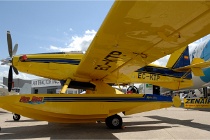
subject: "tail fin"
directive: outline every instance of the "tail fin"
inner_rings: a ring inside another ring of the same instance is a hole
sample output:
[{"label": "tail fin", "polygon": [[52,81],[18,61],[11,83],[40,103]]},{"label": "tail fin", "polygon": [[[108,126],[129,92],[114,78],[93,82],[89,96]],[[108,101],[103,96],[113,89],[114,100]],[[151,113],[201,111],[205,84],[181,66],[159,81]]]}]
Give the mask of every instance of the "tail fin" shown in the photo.
[{"label": "tail fin", "polygon": [[204,61],[203,59],[199,58],[194,58],[191,63],[192,64],[184,67],[183,67],[175,69],[173,69],[173,70],[181,72],[186,72],[191,70],[193,72],[194,76],[204,76],[204,74],[202,68],[205,68],[210,66],[210,61]]},{"label": "tail fin", "polygon": [[173,53],[172,53],[166,66],[169,68],[174,69],[190,65],[189,49],[188,46],[186,47],[184,47],[178,50]]}]

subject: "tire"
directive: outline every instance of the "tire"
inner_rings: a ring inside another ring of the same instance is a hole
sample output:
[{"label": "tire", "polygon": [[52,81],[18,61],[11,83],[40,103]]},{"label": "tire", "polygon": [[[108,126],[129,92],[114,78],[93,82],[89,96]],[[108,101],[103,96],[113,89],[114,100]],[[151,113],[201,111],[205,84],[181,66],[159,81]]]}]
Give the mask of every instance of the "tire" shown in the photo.
[{"label": "tire", "polygon": [[115,114],[117,115],[113,115],[106,118],[105,122],[108,128],[115,129],[121,129],[122,127],[122,119],[119,115]]},{"label": "tire", "polygon": [[13,114],[13,120],[15,121],[19,121],[21,117],[19,114]]},{"label": "tire", "polygon": [[127,89],[127,94],[139,94],[139,91],[137,87],[135,86],[129,86]]}]

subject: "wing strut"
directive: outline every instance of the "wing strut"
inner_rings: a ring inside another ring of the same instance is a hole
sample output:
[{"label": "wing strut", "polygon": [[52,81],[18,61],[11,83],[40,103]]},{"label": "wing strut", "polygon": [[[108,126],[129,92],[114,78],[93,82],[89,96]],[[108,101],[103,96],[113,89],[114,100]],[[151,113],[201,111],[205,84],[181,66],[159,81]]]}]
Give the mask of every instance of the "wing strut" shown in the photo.
[{"label": "wing strut", "polygon": [[67,79],[65,83],[60,92],[60,94],[65,94],[69,84],[70,84],[71,79]]}]

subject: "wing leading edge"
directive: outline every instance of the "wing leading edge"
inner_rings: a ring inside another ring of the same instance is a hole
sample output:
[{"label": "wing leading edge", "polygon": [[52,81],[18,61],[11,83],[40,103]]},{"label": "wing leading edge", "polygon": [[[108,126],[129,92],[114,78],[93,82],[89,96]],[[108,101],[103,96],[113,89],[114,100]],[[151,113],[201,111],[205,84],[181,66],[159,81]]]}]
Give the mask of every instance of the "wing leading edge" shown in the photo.
[{"label": "wing leading edge", "polygon": [[107,16],[104,21],[89,47],[85,55],[80,63],[75,75],[77,77],[83,77],[90,80],[102,79],[106,81],[106,79],[110,81],[117,82],[117,80],[121,75],[125,75],[134,71],[166,55],[171,53],[180,48],[202,37],[210,32],[210,3],[205,1],[133,1],[115,1]]}]

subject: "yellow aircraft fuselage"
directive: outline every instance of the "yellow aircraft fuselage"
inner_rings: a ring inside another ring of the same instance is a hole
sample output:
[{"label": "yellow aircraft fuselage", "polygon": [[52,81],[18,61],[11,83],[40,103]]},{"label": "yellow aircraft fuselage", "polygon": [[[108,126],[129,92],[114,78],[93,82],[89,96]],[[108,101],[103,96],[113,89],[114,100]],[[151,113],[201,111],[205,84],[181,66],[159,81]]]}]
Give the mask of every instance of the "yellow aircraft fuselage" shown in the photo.
[{"label": "yellow aircraft fuselage", "polygon": [[[142,82],[162,84],[167,84],[168,81],[176,83],[179,81],[171,76],[162,76],[158,74],[154,74],[136,71],[128,75],[118,75],[120,76],[102,80],[98,79],[88,79],[87,76],[82,77],[75,74],[78,66],[84,54],[53,53],[55,54],[44,54],[22,55],[13,57],[13,66],[22,72],[57,80],[63,80],[70,79],[74,81],[86,82],[90,82],[96,86],[95,91],[87,90],[85,94],[39,94],[17,95],[0,97],[0,107],[14,113],[38,120],[46,120],[50,122],[69,123],[87,122],[104,121],[108,117],[123,111],[124,115],[128,115],[156,109],[171,107],[172,105],[179,106],[180,101],[168,97],[155,95],[139,94],[125,94],[111,87],[106,83],[119,83]],[[182,83],[189,83],[187,80]]]},{"label": "yellow aircraft fuselage", "polygon": [[[149,70],[141,70],[150,63],[168,54],[170,54],[184,46],[208,34],[210,30],[210,12],[209,3],[205,1],[184,2],[140,1],[116,1],[113,5],[90,45],[84,57],[83,54],[59,53],[26,55],[14,56],[12,62],[14,67],[22,72],[47,78],[66,81],[61,91],[64,92],[71,82],[89,82],[95,85],[94,91],[87,90],[86,95],[77,95],[57,94],[49,95],[45,94],[41,95],[25,95],[0,97],[0,107],[18,114],[37,119],[58,122],[72,122],[80,120],[98,120],[106,118],[107,126],[111,126],[111,123],[117,119],[120,123],[120,119],[114,114],[121,112],[125,112],[125,114],[131,114],[165,107],[169,107],[173,104],[171,97],[167,97],[152,95],[128,95],[124,94],[118,95],[118,92],[106,83],[128,84],[126,83],[149,83],[175,90],[192,86],[192,82],[190,76],[184,73],[175,72],[166,68],[155,67],[157,71],[155,69]],[[10,57],[12,56],[11,47],[9,47]]]},{"label": "yellow aircraft fuselage", "polygon": [[[12,62],[14,67],[15,67],[20,71],[26,73],[35,75],[51,79],[62,80],[70,79],[74,81],[87,82],[91,82],[95,80],[101,80],[99,79],[93,79],[89,78],[89,75],[85,75],[81,76],[76,75],[76,71],[79,64],[83,56],[83,54],[62,53],[50,53],[48,54],[34,54],[14,56]],[[159,73],[150,73],[142,71],[140,73],[138,70],[127,75],[123,74],[122,74],[106,77],[103,80],[104,83],[116,83],[120,84],[139,83],[148,83],[175,90],[192,86],[192,80],[178,77],[175,77],[172,73],[171,75],[167,75]],[[157,68],[168,69],[165,67],[159,67]]]}]

